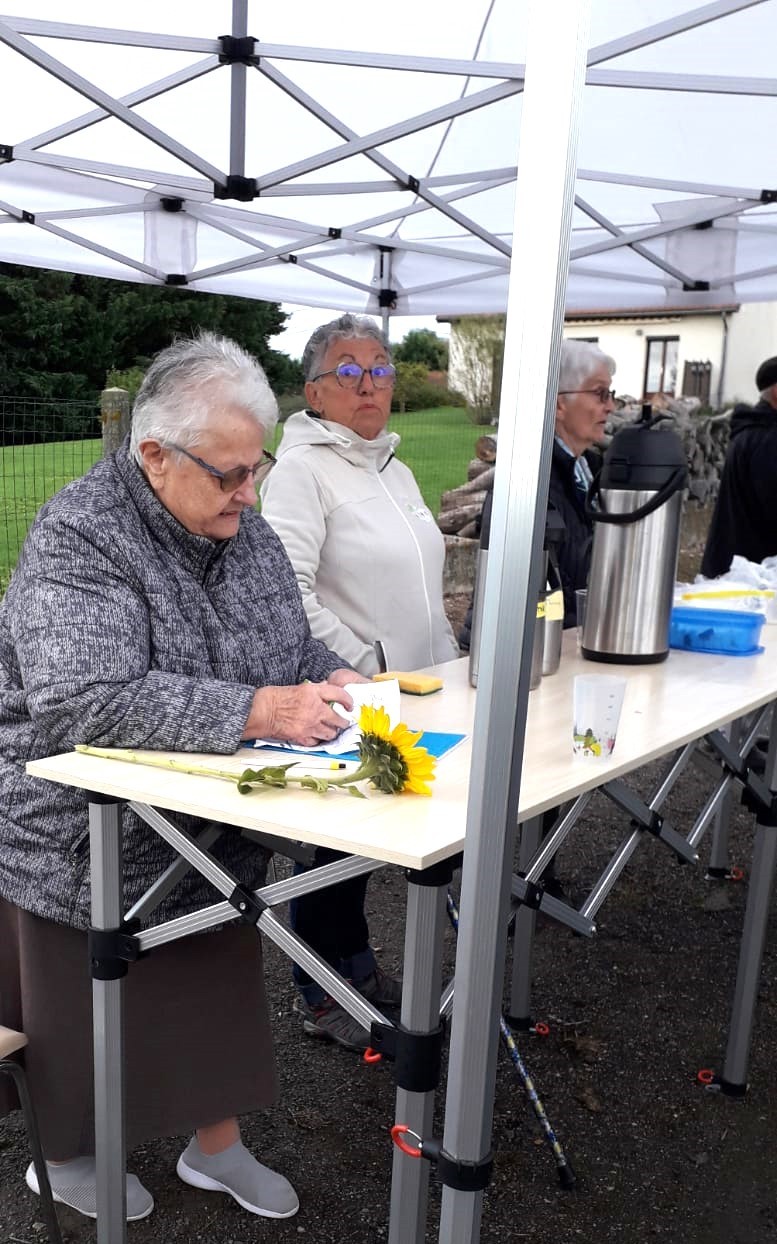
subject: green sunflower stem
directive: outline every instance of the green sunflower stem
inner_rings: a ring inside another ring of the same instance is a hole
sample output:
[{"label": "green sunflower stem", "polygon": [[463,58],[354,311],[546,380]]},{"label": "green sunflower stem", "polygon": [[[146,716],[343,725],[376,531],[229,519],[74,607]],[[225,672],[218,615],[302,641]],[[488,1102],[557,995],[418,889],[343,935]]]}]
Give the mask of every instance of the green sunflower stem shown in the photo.
[{"label": "green sunflower stem", "polygon": [[198,776],[210,776],[235,781],[236,776],[234,771],[224,770],[210,766],[180,761],[164,755],[149,752],[142,754],[132,749],[118,748],[103,748],[83,744],[74,746],[76,752],[151,767],[155,767]]}]

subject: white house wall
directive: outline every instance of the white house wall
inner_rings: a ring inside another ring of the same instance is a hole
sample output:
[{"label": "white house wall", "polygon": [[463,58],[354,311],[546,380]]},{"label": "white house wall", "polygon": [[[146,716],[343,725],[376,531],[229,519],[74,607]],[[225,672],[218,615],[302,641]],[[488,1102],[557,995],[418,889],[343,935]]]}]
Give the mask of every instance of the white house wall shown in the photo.
[{"label": "white house wall", "polygon": [[767,358],[777,355],[777,302],[746,304],[730,319],[727,372],[725,388],[727,401],[741,400],[754,401],[756,394],[754,377],[758,366]]},{"label": "white house wall", "polygon": [[[755,399],[754,374],[762,360],[777,354],[777,302],[742,304],[738,309],[724,312],[716,314],[667,316],[656,320],[638,316],[628,320],[591,320],[566,322],[563,336],[572,339],[596,339],[601,349],[614,358],[617,368],[613,383],[617,393],[642,398],[648,339],[679,336],[676,394],[681,394],[685,361],[709,361],[712,365],[710,381],[710,404],[715,407]],[[456,321],[451,323],[449,372],[451,386],[471,398],[470,387],[463,364]]]}]

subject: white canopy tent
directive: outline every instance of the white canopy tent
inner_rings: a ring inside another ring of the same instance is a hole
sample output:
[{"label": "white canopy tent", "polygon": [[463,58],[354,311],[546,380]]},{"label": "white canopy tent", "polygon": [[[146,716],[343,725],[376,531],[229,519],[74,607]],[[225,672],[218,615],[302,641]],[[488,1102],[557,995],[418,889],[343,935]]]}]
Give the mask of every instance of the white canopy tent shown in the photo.
[{"label": "white canopy tent", "polygon": [[[523,98],[527,6],[512,0],[474,0],[453,10],[442,0],[397,0],[372,19],[352,0],[330,7],[304,0],[273,6],[250,0],[179,4],[138,0],[114,29],[103,28],[107,7],[96,0],[73,0],[64,24],[57,0],[27,0],[24,17],[0,17],[0,256],[2,260],[211,291],[382,314],[450,314],[505,310],[512,248],[516,148]],[[594,0],[575,192],[567,298],[571,310],[710,305],[777,297],[777,176],[770,138],[777,130],[777,84],[770,58],[777,26],[775,0],[719,0],[688,11],[688,0]],[[550,29],[564,7],[549,3]],[[544,178],[532,190],[545,196]]]},{"label": "white canopy tent", "polygon": [[[266,11],[258,3],[186,4],[187,39],[170,33],[183,23],[179,4],[134,2],[131,23],[147,32],[76,30],[59,22],[55,0],[28,0],[26,17],[0,20],[0,259],[143,281],[382,314],[507,311],[505,367],[472,759],[444,1146],[455,1161],[482,1169],[489,1147],[504,950],[502,915],[507,905],[528,689],[531,633],[564,305],[579,309],[678,307],[777,297],[777,169],[770,151],[777,123],[776,80],[767,78],[777,25],[777,0],[717,0],[689,12],[682,0],[590,0],[574,0],[474,0],[454,8],[442,0],[397,0],[373,21],[351,0],[332,8],[302,0]],[[473,1244],[479,1235],[482,1192],[444,1186],[439,1238],[449,1244]],[[425,1176],[402,1169],[393,1191],[389,1244],[424,1239],[423,1198],[417,1219],[407,1209]],[[72,0],[68,17],[85,23],[105,13],[93,0]],[[229,45],[212,34],[215,19],[239,41],[252,30],[262,41]],[[423,1109],[407,1122],[422,1135],[429,1118]]]}]

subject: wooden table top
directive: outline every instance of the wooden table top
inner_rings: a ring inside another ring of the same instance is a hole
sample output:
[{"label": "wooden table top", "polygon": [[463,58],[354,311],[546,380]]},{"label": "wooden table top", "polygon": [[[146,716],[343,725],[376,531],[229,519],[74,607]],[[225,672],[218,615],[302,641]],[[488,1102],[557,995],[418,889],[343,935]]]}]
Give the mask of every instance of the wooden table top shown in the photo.
[{"label": "wooden table top", "polygon": [[[763,654],[742,657],[671,651],[666,661],[656,665],[613,666],[583,660],[577,653],[575,631],[565,632],[560,669],[530,694],[519,812],[521,821],[636,768],[777,698],[777,626],[765,626],[762,632]],[[323,795],[301,791],[261,791],[243,797],[229,782],[74,753],[29,762],[27,770],[36,776],[83,789],[232,824],[421,870],[464,848],[475,692],[469,685],[467,658],[430,669],[444,679],[444,689],[427,697],[402,695],[402,718],[411,728],[467,734],[467,738],[438,762],[432,796],[387,796],[371,789],[363,801],[333,792]],[[571,743],[573,678],[578,673],[618,673],[628,680],[615,749],[607,759],[574,756]],[[277,761],[280,753],[243,749],[232,756],[179,754],[179,758],[240,773],[246,767]]]}]

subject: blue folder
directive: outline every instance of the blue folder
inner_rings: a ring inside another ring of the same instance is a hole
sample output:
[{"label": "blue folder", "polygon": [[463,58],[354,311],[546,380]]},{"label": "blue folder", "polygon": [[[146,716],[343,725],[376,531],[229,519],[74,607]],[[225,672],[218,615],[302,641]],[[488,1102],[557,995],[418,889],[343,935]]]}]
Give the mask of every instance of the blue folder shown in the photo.
[{"label": "blue folder", "polygon": [[[423,733],[416,746],[424,748],[433,756],[438,759],[444,756],[466,737],[463,733],[447,733],[427,731]],[[354,750],[342,753],[335,756],[324,750],[307,751],[303,752],[295,751],[293,747],[275,746],[256,740],[244,741],[244,746],[259,747],[270,750],[275,750],[287,755],[291,754],[303,761],[306,756],[347,761],[355,761],[359,759],[358,751]]]}]

